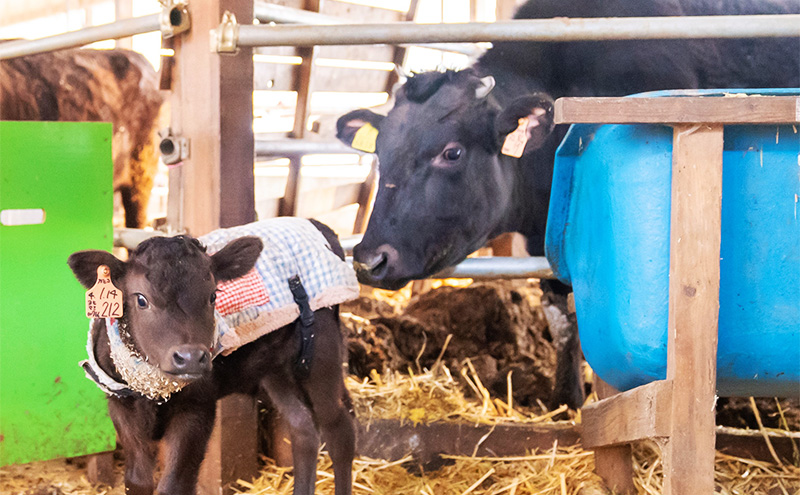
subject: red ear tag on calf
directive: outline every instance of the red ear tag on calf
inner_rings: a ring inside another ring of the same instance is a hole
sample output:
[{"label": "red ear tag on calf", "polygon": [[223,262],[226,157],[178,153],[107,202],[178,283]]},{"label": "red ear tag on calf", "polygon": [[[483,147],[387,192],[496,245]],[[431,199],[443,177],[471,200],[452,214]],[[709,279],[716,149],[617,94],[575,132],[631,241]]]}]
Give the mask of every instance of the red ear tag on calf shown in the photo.
[{"label": "red ear tag on calf", "polygon": [[97,280],[93,287],[86,292],[86,315],[90,318],[107,318],[111,317],[118,318],[122,317],[123,311],[123,296],[122,291],[114,286],[111,280],[109,267],[105,265],[100,265],[97,269]]},{"label": "red ear tag on calf", "polygon": [[507,135],[501,150],[502,154],[516,158],[520,158],[524,151],[525,146],[528,140],[527,128],[529,119],[527,117],[519,118],[519,125],[514,131]]}]

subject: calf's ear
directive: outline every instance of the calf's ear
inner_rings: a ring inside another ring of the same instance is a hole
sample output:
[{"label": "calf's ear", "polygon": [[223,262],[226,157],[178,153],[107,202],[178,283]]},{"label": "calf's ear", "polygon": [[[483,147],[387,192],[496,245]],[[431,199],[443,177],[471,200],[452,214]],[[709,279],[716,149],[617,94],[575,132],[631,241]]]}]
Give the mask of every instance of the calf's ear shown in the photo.
[{"label": "calf's ear", "polygon": [[218,252],[211,256],[212,266],[212,270],[217,281],[223,281],[235,279],[245,275],[253,268],[263,248],[263,242],[257,237],[251,236],[247,236],[235,240],[231,242]]},{"label": "calf's ear", "polygon": [[499,141],[502,145],[507,136],[520,126],[520,119],[527,118],[527,125],[525,150],[528,151],[540,148],[544,143],[554,128],[553,109],[553,100],[541,92],[514,99],[496,118],[495,125]]},{"label": "calf's ear", "polygon": [[76,252],[69,256],[68,260],[68,264],[79,282],[87,289],[92,287],[95,283],[97,279],[97,268],[101,265],[106,265],[110,268],[112,283],[119,280],[124,276],[125,270],[125,264],[110,253],[99,250],[88,250]]},{"label": "calf's ear", "polygon": [[358,150],[373,153],[375,152],[375,140],[377,139],[378,131],[381,121],[386,117],[365,109],[358,109],[344,115],[337,120],[337,138],[345,144]]}]

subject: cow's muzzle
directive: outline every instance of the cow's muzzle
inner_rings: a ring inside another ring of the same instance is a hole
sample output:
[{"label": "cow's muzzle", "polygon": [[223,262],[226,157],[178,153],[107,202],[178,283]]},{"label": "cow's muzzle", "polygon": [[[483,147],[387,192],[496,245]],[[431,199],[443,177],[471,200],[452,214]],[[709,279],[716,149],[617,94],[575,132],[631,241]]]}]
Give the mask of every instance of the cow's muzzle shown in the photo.
[{"label": "cow's muzzle", "polygon": [[184,344],[186,345],[173,346],[167,353],[168,363],[162,369],[164,372],[169,373],[183,379],[198,379],[211,370],[211,356],[209,350],[203,346],[198,344]]}]

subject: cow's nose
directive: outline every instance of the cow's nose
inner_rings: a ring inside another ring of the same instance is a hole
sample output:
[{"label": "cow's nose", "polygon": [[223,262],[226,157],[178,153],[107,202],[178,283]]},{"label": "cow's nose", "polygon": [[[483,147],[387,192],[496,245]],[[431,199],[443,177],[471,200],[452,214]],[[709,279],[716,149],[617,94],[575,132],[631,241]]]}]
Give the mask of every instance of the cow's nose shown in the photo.
[{"label": "cow's nose", "polygon": [[357,251],[358,245],[354,251],[355,260],[354,265],[358,279],[363,283],[378,282],[384,279],[389,271],[389,267],[395,263],[399,258],[399,254],[395,248],[388,244],[383,244],[372,252]]},{"label": "cow's nose", "polygon": [[170,349],[171,361],[171,369],[165,370],[174,374],[187,375],[199,375],[211,370],[211,361],[210,352],[202,346],[191,344],[186,345],[175,346]]}]

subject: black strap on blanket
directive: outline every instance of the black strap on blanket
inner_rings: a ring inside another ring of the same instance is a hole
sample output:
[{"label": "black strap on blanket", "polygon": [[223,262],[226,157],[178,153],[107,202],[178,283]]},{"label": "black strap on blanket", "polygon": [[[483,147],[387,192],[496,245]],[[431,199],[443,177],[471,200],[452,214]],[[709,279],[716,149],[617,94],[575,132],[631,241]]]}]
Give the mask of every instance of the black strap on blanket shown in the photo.
[{"label": "black strap on blanket", "polygon": [[288,279],[289,287],[294,299],[300,310],[300,315],[297,321],[297,325],[301,338],[301,350],[296,365],[296,373],[299,379],[304,379],[308,377],[313,356],[313,352],[314,334],[312,330],[312,326],[314,322],[314,313],[311,309],[309,303],[309,299],[304,287],[298,275],[296,275]]}]

